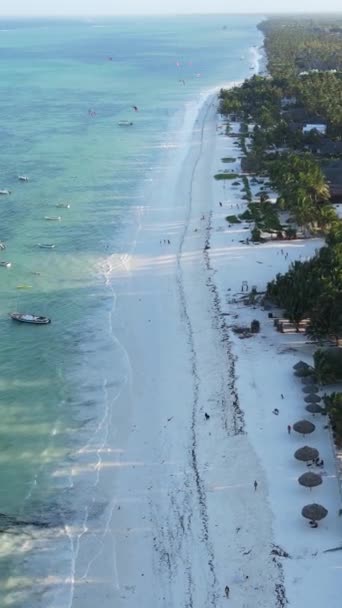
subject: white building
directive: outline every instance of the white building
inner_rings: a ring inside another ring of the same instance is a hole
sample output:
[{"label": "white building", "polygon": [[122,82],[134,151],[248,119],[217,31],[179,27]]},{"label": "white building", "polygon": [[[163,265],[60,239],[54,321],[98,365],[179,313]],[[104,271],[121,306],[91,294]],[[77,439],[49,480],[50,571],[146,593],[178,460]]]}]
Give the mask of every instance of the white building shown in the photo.
[{"label": "white building", "polygon": [[325,135],[327,130],[327,125],[325,124],[307,124],[303,126],[303,134],[312,132],[313,131],[317,131],[317,132],[322,134]]}]

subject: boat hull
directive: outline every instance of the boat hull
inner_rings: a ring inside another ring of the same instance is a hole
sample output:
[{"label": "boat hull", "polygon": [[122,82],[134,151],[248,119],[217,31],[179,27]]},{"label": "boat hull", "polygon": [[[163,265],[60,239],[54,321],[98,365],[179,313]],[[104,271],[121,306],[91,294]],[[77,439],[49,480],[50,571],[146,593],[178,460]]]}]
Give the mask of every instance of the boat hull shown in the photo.
[{"label": "boat hull", "polygon": [[37,316],[28,314],[16,313],[10,313],[10,315],[11,319],[17,322],[23,323],[34,324],[42,325],[46,325],[51,323],[51,319],[41,316]]}]

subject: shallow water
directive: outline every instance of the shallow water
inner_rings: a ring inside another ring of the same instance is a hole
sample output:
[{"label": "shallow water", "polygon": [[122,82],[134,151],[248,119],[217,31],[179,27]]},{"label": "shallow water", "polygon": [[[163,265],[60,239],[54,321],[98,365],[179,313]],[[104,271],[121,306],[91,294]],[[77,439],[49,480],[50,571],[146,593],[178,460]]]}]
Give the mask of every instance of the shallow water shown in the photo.
[{"label": "shallow water", "polygon": [[[213,86],[245,77],[253,58],[253,47],[262,40],[255,26],[260,19],[256,17],[203,17],[55,21],[41,20],[0,20],[0,189],[11,189],[11,195],[0,197],[0,237],[8,249],[0,253],[1,260],[11,261],[12,268],[0,268],[1,284],[0,324],[1,394],[0,512],[6,515],[0,523],[6,530],[0,550],[1,606],[52,606],[56,576],[72,577],[78,539],[89,517],[107,516],[107,507],[96,493],[98,474],[96,465],[105,450],[110,417],[115,400],[130,376],[129,357],[112,332],[112,314],[115,309],[115,291],[110,279],[112,272],[124,266],[155,179],[178,155],[180,142],[192,126],[197,102]],[[11,323],[6,313],[14,310],[51,316],[53,323],[45,328]],[[38,243],[55,243],[54,250],[39,249]],[[119,120],[134,121],[133,127],[119,127]],[[28,183],[18,182],[17,175],[29,175]],[[44,216],[61,216],[61,221],[46,221]],[[70,202],[70,209],[55,207],[62,202]],[[44,567],[38,558],[44,546]]]}]

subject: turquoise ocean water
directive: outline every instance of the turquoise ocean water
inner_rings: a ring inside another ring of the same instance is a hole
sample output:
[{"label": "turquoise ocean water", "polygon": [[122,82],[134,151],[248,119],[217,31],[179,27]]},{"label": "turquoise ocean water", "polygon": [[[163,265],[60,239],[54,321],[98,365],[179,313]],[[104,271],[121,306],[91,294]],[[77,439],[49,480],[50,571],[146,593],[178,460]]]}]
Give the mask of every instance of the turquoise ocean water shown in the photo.
[{"label": "turquoise ocean water", "polygon": [[[67,471],[77,464],[77,455],[106,431],[107,402],[124,381],[124,355],[111,335],[108,314],[115,298],[110,282],[109,255],[123,256],[131,249],[139,217],[155,175],[167,160],[168,151],[175,143],[187,107],[206,91],[220,83],[238,80],[247,75],[253,53],[252,47],[261,43],[256,17],[201,16],[197,17],[77,20],[0,20],[0,189],[10,189],[11,195],[0,197],[0,238],[7,246],[0,254],[0,261],[11,261],[11,268],[0,267],[0,361],[0,528],[2,532],[0,550],[0,606],[24,607],[49,606],[49,597],[34,582],[35,555],[46,529],[50,533],[50,552],[38,576],[48,581],[60,566],[65,574],[72,568],[72,554],[68,560],[59,532],[82,519],[74,499],[75,487]],[[51,316],[53,323],[47,327],[18,325],[9,320],[7,313],[14,310]],[[84,501],[90,500],[93,482],[81,481]],[[38,243],[55,243],[54,250],[39,249]],[[133,127],[119,127],[119,120],[134,121]],[[61,216],[61,221],[46,221],[44,216]],[[18,182],[18,175],[29,175],[28,183]],[[57,208],[58,203],[70,203],[70,208]]]}]

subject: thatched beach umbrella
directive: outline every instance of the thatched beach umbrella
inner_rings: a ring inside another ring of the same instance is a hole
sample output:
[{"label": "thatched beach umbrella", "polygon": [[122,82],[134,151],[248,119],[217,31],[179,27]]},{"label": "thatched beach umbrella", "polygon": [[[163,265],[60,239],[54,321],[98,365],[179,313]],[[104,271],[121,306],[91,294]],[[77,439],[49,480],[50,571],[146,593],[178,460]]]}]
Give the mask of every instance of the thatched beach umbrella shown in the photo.
[{"label": "thatched beach umbrella", "polygon": [[293,369],[296,371],[302,369],[306,369],[310,368],[309,364],[301,360],[294,365],[293,364]]},{"label": "thatched beach umbrella", "polygon": [[323,506],[314,503],[314,504],[307,505],[303,507],[302,512],[303,517],[315,521],[320,521],[320,520],[325,518],[328,513],[327,508],[326,510]]},{"label": "thatched beach umbrella", "polygon": [[304,377],[302,379],[302,383],[306,385],[311,385],[316,384],[316,380],[315,376],[311,375],[310,376]]},{"label": "thatched beach umbrella", "polygon": [[304,367],[298,369],[294,372],[295,376],[302,378],[307,377],[311,377],[313,373],[314,370],[312,368],[308,367]]},{"label": "thatched beach umbrella", "polygon": [[321,397],[319,395],[312,393],[306,396],[304,400],[307,403],[317,403],[321,401]]},{"label": "thatched beach umbrella", "polygon": [[319,474],[312,472],[307,472],[303,474],[298,478],[298,480],[299,484],[306,487],[310,488],[315,487],[322,484],[322,478]]},{"label": "thatched beach umbrella", "polygon": [[312,433],[315,429],[315,425],[309,421],[307,420],[302,420],[295,423],[294,422],[293,428],[295,431],[303,435]]},{"label": "thatched beach umbrella", "polygon": [[302,389],[304,393],[313,394],[319,392],[319,388],[318,386],[313,384],[314,385],[308,385],[303,387],[303,389]]},{"label": "thatched beach umbrella", "polygon": [[322,407],[319,404],[315,403],[309,403],[311,404],[307,405],[305,409],[309,412],[313,414],[318,414],[323,412],[324,411]]},{"label": "thatched beach umbrella", "polygon": [[294,455],[296,459],[305,462],[312,461],[319,457],[319,453],[317,449],[308,446],[304,446],[304,447],[297,449]]}]

